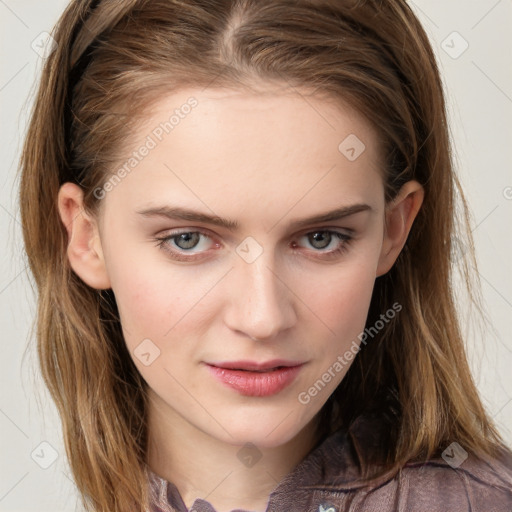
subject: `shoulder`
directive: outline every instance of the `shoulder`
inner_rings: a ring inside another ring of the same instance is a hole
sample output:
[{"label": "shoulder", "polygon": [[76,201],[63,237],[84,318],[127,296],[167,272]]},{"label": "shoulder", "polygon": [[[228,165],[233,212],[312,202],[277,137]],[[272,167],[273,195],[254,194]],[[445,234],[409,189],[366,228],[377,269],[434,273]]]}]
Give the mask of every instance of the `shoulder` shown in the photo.
[{"label": "shoulder", "polygon": [[365,453],[375,448],[371,436],[359,436],[358,440],[338,432],[326,440],[305,464],[303,468],[308,477],[300,487],[313,493],[310,499],[320,500],[325,511],[331,509],[337,512],[348,509],[355,511],[378,510],[382,512],[400,511],[433,512],[444,510],[452,512],[512,512],[512,452],[504,451],[494,458],[483,459],[465,451],[455,442],[440,457],[421,462],[408,462],[398,472],[391,470],[370,482],[360,479],[359,469]]},{"label": "shoulder", "polygon": [[433,459],[423,463],[408,463],[391,479],[365,493],[368,507],[371,503],[392,503],[395,510],[413,510],[417,512],[439,510],[449,510],[453,512],[471,511],[512,512],[512,456],[505,453],[502,457],[490,460],[483,460],[464,452],[457,461],[445,455],[446,459]]},{"label": "shoulder", "polygon": [[[451,512],[481,511],[490,512],[512,512],[512,452],[505,448],[494,457],[482,458],[467,452],[457,442],[453,442],[442,452],[441,456],[422,461],[406,463],[398,472],[392,471],[368,485],[353,489],[355,501],[364,505],[360,510],[392,510],[421,512],[447,510]],[[380,435],[383,425],[378,418],[362,417],[349,434],[349,445],[354,455],[352,461],[356,467],[361,467],[362,461],[371,460],[369,453],[377,447],[383,439]]]}]

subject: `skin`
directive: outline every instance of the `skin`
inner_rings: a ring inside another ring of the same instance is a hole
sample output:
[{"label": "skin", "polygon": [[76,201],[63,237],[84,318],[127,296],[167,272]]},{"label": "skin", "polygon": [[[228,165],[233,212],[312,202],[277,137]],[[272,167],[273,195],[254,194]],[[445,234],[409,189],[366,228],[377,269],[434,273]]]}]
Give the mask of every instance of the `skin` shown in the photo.
[{"label": "skin", "polygon": [[[149,385],[150,468],[177,486],[188,508],[198,496],[208,500],[220,512],[240,508],[264,512],[270,492],[310,451],[316,442],[314,433],[319,411],[348,370],[349,362],[307,405],[298,400],[351,345],[364,328],[376,276],[386,273],[397,259],[423,200],[423,189],[415,180],[405,184],[394,202],[385,205],[379,138],[368,122],[345,104],[269,85],[258,91],[185,89],[157,100],[150,116],[138,127],[132,151],[139,147],[156,126],[193,95],[199,104],[118,184],[103,197],[97,217],[84,212],[80,188],[70,183],[63,184],[58,197],[59,212],[69,234],[68,257],[73,270],[90,286],[99,289],[112,288],[118,304],[125,340],[137,367]],[[214,380],[203,362],[245,360],[265,361],[276,358],[304,361],[305,365],[293,383],[277,394],[266,397],[246,397]],[[201,222],[140,215],[139,211],[158,206],[180,206],[239,222],[238,231]],[[335,221],[292,228],[292,222],[356,203],[365,203],[372,208]],[[181,232],[201,230],[204,234],[190,250],[169,238],[165,245],[185,255],[195,253],[194,261],[178,261],[154,239],[176,233],[178,227]],[[338,150],[339,143],[354,133],[366,148],[353,162]],[[254,261],[248,262],[235,251],[247,237],[252,237],[263,251]],[[253,467],[245,467],[236,454],[248,442],[254,443],[262,457]],[[144,339],[161,352],[147,367],[134,353]],[[335,237],[317,240],[305,235],[328,229],[346,234],[353,230],[350,244]],[[329,259],[326,253],[344,245],[345,251]]]}]

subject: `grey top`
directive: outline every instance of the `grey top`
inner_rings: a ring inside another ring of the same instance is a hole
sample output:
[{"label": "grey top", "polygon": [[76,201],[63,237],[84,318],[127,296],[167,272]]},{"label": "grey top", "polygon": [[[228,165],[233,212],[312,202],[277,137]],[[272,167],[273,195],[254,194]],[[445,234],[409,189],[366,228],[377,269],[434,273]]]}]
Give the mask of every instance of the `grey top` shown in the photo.
[{"label": "grey top", "polygon": [[[352,437],[340,430],[327,436],[278,484],[269,497],[266,512],[374,512],[441,512],[512,512],[512,456],[506,453],[498,460],[484,461],[468,454],[456,442],[449,445],[441,457],[422,462],[408,462],[398,473],[382,476],[369,487],[357,480],[359,468],[358,459],[364,455],[365,443],[354,443]],[[185,505],[176,486],[148,469],[151,496],[151,512],[217,512],[208,501],[197,497],[190,511]],[[237,508],[234,512],[248,512]]]}]

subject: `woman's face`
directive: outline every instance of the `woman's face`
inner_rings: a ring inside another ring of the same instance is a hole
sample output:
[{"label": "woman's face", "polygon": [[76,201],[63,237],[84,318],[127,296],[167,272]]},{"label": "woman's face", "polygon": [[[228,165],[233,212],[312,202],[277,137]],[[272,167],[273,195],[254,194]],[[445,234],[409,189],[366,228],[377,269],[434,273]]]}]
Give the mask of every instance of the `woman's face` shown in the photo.
[{"label": "woman's face", "polygon": [[[134,362],[150,388],[150,395],[164,422],[180,422],[230,444],[250,442],[266,447],[281,445],[295,436],[313,419],[353,362],[343,354],[356,351],[363,331],[376,276],[387,271],[379,266],[384,234],[384,192],[381,174],[382,162],[375,133],[360,115],[324,99],[276,89],[258,95],[232,90],[187,89],[160,99],[151,117],[137,129],[137,141],[106,186],[94,193],[101,198],[100,239],[107,272],[117,302],[126,343]],[[321,221],[306,220],[346,208],[348,215]],[[250,371],[250,364],[295,367],[264,372]],[[219,369],[231,365],[241,371]]]}]

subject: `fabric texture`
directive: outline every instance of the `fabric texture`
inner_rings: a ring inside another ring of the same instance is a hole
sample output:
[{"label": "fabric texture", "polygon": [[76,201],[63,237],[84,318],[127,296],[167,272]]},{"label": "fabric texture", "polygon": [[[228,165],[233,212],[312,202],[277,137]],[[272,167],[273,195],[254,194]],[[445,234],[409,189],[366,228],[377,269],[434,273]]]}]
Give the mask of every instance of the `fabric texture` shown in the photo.
[{"label": "fabric texture", "polygon": [[[451,445],[443,452],[444,456],[424,462],[412,462],[405,465],[398,473],[385,475],[373,482],[371,487],[357,480],[359,475],[360,459],[372,447],[374,430],[367,422],[362,421],[356,428],[357,437],[339,430],[326,436],[276,487],[269,497],[266,512],[407,512],[480,512],[512,512],[512,456],[505,454],[497,460],[485,461],[468,454],[455,444]],[[176,486],[148,469],[152,512],[217,512],[208,501],[197,498],[190,509],[186,507]],[[236,508],[233,512],[248,512]]]}]

